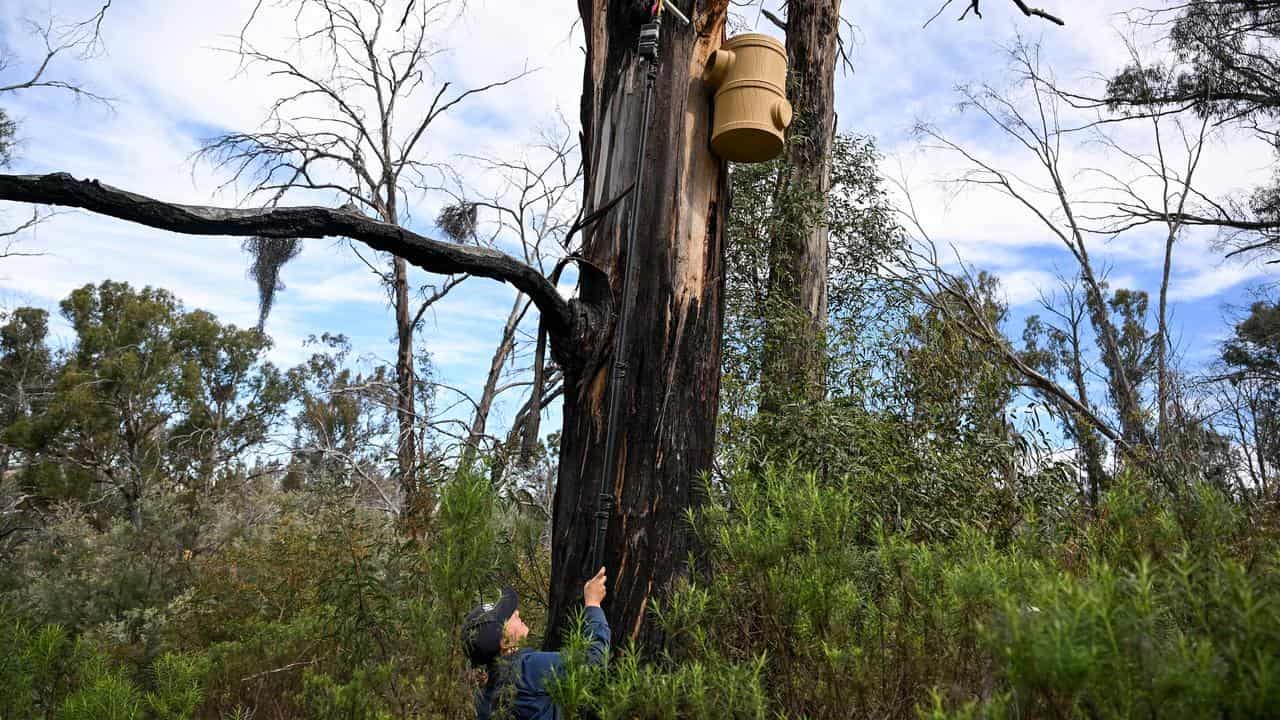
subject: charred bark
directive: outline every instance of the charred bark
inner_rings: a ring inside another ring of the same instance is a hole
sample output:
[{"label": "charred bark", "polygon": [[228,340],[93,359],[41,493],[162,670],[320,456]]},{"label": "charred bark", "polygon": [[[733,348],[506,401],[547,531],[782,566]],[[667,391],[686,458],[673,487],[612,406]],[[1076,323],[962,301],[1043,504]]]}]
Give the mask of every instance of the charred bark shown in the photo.
[{"label": "charred bark", "polygon": [[[606,389],[613,344],[606,331],[593,338],[592,350],[578,366],[565,366],[564,425],[554,512],[548,645],[556,645],[580,601],[582,581],[595,569],[588,567],[598,481],[607,461],[619,463],[604,555],[612,585],[605,606],[618,642],[653,640],[644,618],[649,601],[662,596],[679,573],[693,542],[683,514],[697,503],[699,476],[710,468],[719,390],[723,275],[723,223],[726,195],[726,167],[709,151],[711,92],[700,77],[706,61],[723,40],[728,0],[698,0],[691,9],[692,26],[665,23],[644,167],[646,191],[624,204],[638,203],[637,274],[627,373],[622,386],[619,451],[614,459],[604,457]],[[582,107],[586,216],[626,190],[635,176],[646,68],[635,49],[648,4],[624,0],[579,0],[587,51]],[[596,222],[584,238],[583,254],[589,264],[605,272],[583,272],[579,290],[582,303],[616,313],[626,257],[621,257],[629,208],[621,207]]]}]

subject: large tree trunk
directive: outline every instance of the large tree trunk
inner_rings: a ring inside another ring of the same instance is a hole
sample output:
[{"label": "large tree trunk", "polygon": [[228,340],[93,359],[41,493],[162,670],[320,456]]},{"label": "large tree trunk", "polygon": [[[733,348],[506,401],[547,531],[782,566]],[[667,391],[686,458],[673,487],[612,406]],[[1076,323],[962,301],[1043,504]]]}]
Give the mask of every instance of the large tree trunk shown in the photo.
[{"label": "large tree trunk", "polygon": [[[585,236],[578,308],[601,330],[582,340],[584,351],[557,354],[565,373],[564,424],[553,523],[552,581],[547,645],[555,646],[580,602],[582,582],[592,569],[588,568],[599,481],[607,462],[619,463],[604,555],[611,583],[605,608],[618,642],[652,640],[644,615],[650,600],[665,593],[691,548],[691,535],[683,513],[697,502],[699,477],[711,467],[720,378],[723,277],[723,222],[727,195],[725,164],[709,152],[711,92],[700,77],[706,61],[723,40],[728,0],[697,0],[691,9],[692,27],[665,20],[644,168],[644,187],[594,225]],[[586,213],[605,205],[633,183],[647,67],[635,52],[638,36],[650,3],[633,0],[578,0],[587,43],[582,112]],[[631,203],[639,203],[636,253],[637,273],[626,376],[621,385],[620,441],[616,458],[604,458],[608,375],[612,359],[611,315],[619,306],[625,258],[621,256]]]},{"label": "large tree trunk", "polygon": [[809,198],[817,203],[810,209],[818,215],[806,217],[800,226],[785,227],[771,238],[768,295],[762,386],[762,410],[773,411],[790,401],[817,401],[825,397],[825,328],[827,312],[828,231],[825,222],[825,195],[830,188],[831,156],[835,129],[834,74],[838,55],[840,0],[791,0],[787,5],[786,32],[789,95],[798,115],[791,127],[779,189],[785,196]]}]

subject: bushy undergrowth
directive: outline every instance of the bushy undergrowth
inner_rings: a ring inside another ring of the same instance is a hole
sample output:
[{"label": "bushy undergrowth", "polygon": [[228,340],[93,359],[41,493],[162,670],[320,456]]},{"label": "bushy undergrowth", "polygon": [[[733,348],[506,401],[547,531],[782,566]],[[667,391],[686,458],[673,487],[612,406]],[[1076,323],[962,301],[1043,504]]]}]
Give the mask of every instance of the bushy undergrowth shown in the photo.
[{"label": "bushy undergrowth", "polygon": [[[54,717],[169,718],[365,718],[466,717],[472,712],[471,685],[457,642],[458,623],[467,610],[501,584],[545,576],[547,568],[529,566],[529,554],[516,551],[538,534],[521,518],[499,512],[487,481],[465,477],[444,486],[432,527],[420,541],[405,540],[384,516],[361,508],[347,500],[303,494],[279,496],[265,509],[274,519],[252,530],[228,535],[223,544],[199,556],[175,547],[139,547],[139,536],[126,524],[100,531],[67,519],[64,541],[32,546],[20,563],[35,578],[40,567],[75,563],[80,571],[47,573],[39,585],[9,595],[24,602],[21,619],[14,611],[2,617],[6,646],[28,649],[8,654],[2,669],[3,718]],[[134,589],[146,587],[145,569],[162,557],[184,566],[182,583],[171,576],[168,596],[116,593],[114,616],[97,601],[85,601],[86,587],[102,593],[111,578]],[[540,625],[540,591],[524,586],[522,614]],[[87,561],[85,547],[93,547],[111,567]],[[32,598],[67,597],[66,603],[41,604]],[[94,703],[102,705],[89,716],[74,714]],[[128,550],[138,554],[130,564],[117,557]],[[117,630],[120,619],[131,620],[129,633]],[[53,619],[80,630],[76,640],[72,635]]]},{"label": "bushy undergrowth", "polygon": [[[575,666],[561,691],[567,706],[608,717],[1010,718],[1271,717],[1280,705],[1280,576],[1276,541],[1215,491],[1201,487],[1179,509],[1159,500],[1132,478],[1111,490],[1097,519],[1071,518],[1050,524],[1027,511],[1015,537],[1001,542],[975,524],[962,526],[948,539],[920,540],[908,528],[890,531],[867,507],[856,484],[832,486],[793,471],[734,475],[718,500],[694,520],[706,543],[705,576],[689,581],[654,610],[668,637],[664,654],[648,665],[628,656],[604,673]],[[1194,526],[1183,525],[1178,517],[1196,517]]]},{"label": "bushy undergrowth", "polygon": [[[1175,504],[1135,477],[1119,480],[1095,515],[1046,517],[1027,502],[1017,521],[992,534],[980,517],[936,533],[914,527],[909,508],[885,518],[883,487],[857,478],[837,483],[785,467],[748,468],[731,474],[692,521],[704,543],[697,571],[651,610],[665,636],[664,647],[644,654],[617,647],[607,668],[588,668],[575,635],[568,642],[570,664],[555,692],[570,717],[633,718],[988,718],[1269,717],[1280,704],[1280,545],[1265,514],[1249,516],[1213,489],[1199,488]],[[67,521],[65,543],[31,547],[25,562],[80,562],[82,572],[50,573],[41,587],[11,592],[0,625],[0,717],[213,718],[470,718],[473,683],[456,646],[458,619],[500,582],[524,582],[522,613],[537,630],[547,554],[520,550],[537,539],[537,526],[496,505],[486,482],[467,479],[443,487],[439,511],[422,541],[406,541],[386,519],[343,501],[299,494],[276,498],[270,522],[227,536],[217,548],[189,557],[176,547],[155,546],[118,580],[135,584],[139,571],[172,554],[189,578],[152,595],[119,592],[115,611],[93,603],[42,606],[34,601],[86,583],[100,591],[108,570],[82,560],[85,546],[110,558],[113,546],[138,547],[127,526],[94,531]]]},{"label": "bushy undergrowth", "polygon": [[151,665],[146,689],[138,686],[125,667],[113,662],[98,649],[82,639],[73,639],[61,625],[51,624],[34,627],[5,610],[0,612],[0,684],[0,718],[59,718],[63,720],[130,720],[144,717],[159,720],[181,720],[193,717],[202,700],[201,680],[205,669],[203,657],[167,652]]}]

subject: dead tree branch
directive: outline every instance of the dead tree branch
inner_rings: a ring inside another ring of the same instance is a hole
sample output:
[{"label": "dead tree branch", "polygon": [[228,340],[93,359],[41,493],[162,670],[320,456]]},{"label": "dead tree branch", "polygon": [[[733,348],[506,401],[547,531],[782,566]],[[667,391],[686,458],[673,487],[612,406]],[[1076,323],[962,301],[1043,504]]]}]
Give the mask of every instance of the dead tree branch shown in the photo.
[{"label": "dead tree branch", "polygon": [[[1040,18],[1059,26],[1065,26],[1065,21],[1059,17],[1045,10],[1028,6],[1024,0],[1010,0],[1014,5],[1024,16]],[[957,20],[962,21],[971,13],[980,19],[983,17],[980,6],[980,0],[968,0],[964,10]],[[948,8],[954,4],[956,0],[946,0],[925,24],[926,28],[930,24]]]},{"label": "dead tree branch", "polygon": [[[102,24],[113,0],[107,0],[93,15],[84,20],[60,27],[52,16],[43,23],[31,21],[27,23],[32,33],[40,37],[45,47],[43,54],[36,62],[35,68],[22,79],[0,85],[0,94],[38,88],[62,90],[109,105],[110,99],[88,90],[74,81],[49,77],[51,68],[57,56],[75,51],[81,60],[93,57],[101,49],[101,34]],[[0,57],[0,71],[6,70],[10,61],[8,57]]]},{"label": "dead tree branch", "polygon": [[102,184],[95,180],[78,180],[65,172],[42,175],[0,174],[0,200],[74,207],[151,227],[192,235],[258,236],[280,238],[308,238],[347,237],[380,251],[391,253],[429,272],[444,274],[464,273],[508,283],[528,295],[541,312],[551,333],[569,334],[573,323],[573,312],[552,283],[537,270],[501,252],[489,248],[451,244],[433,240],[393,224],[376,221],[358,213],[321,207],[231,208],[183,205],[165,202]]}]

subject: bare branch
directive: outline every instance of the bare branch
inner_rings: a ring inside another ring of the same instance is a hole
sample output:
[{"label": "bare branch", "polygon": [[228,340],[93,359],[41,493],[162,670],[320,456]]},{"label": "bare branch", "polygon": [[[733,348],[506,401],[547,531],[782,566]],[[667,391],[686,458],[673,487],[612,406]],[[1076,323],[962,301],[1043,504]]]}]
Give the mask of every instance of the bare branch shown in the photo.
[{"label": "bare branch", "polygon": [[465,273],[507,282],[528,295],[538,307],[551,333],[568,336],[573,324],[573,313],[554,285],[537,270],[499,251],[482,247],[458,245],[432,240],[404,228],[374,220],[357,213],[312,206],[247,209],[184,205],[169,203],[108,186],[95,180],[77,180],[66,172],[43,175],[0,175],[0,200],[74,207],[144,225],[185,234],[298,238],[348,237],[379,251],[390,252],[431,273],[450,274]]},{"label": "bare branch", "polygon": [[43,25],[31,24],[33,30],[42,40],[45,46],[44,55],[40,58],[31,74],[25,79],[0,85],[0,94],[38,88],[59,89],[109,105],[110,99],[90,91],[72,81],[50,78],[48,74],[52,64],[58,56],[76,50],[80,59],[90,58],[99,51],[101,39],[101,26],[113,0],[107,1],[88,19],[65,26],[56,26],[52,17]]},{"label": "bare branch", "polygon": [[762,15],[777,27],[786,33],[788,27],[787,22],[779,17],[775,14],[767,9],[762,7],[760,11]]},{"label": "bare branch", "polygon": [[[1038,17],[1060,26],[1065,26],[1065,22],[1061,18],[1042,9],[1028,6],[1024,0],[1011,0],[1015,7],[1027,17]],[[958,20],[963,20],[972,12],[976,18],[983,18],[980,7],[981,0],[969,0]],[[925,24],[926,28],[930,24],[949,7],[954,4],[956,0],[946,0]]]}]

